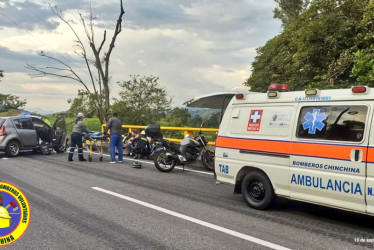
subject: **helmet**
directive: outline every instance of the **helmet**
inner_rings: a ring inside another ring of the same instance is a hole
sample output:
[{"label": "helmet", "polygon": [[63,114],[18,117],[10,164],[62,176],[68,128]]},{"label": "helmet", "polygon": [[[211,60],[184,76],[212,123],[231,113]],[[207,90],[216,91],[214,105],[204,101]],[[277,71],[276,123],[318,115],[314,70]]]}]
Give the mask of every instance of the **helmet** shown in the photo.
[{"label": "helmet", "polygon": [[0,228],[8,228],[10,225],[10,221],[11,217],[9,215],[8,211],[4,207],[0,206]]},{"label": "helmet", "polygon": [[78,118],[82,117],[83,119],[84,115],[82,112],[81,113],[80,111],[77,115]]}]

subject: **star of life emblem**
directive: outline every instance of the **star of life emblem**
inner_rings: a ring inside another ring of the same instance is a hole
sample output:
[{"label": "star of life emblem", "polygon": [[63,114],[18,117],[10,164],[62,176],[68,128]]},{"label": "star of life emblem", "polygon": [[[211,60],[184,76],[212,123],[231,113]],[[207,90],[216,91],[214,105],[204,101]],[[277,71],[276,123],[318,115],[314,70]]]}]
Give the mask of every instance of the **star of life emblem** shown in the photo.
[{"label": "star of life emblem", "polygon": [[325,126],[326,125],[322,122],[326,119],[326,114],[320,112],[320,109],[313,109],[313,111],[312,113],[308,112],[304,117],[305,121],[306,120],[302,125],[303,125],[303,129],[306,130],[308,129],[308,134],[315,134],[316,132],[316,130],[322,131],[322,130]]}]

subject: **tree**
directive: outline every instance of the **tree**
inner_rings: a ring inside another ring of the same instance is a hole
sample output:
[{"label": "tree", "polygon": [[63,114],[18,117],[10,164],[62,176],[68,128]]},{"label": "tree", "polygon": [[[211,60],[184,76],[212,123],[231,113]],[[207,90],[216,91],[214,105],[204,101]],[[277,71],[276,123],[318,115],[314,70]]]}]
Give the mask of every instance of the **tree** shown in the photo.
[{"label": "tree", "polygon": [[82,90],[78,90],[78,96],[72,100],[72,99],[67,100],[69,104],[70,102],[70,107],[66,114],[67,117],[74,117],[80,112],[82,112],[85,116],[90,118],[93,117],[95,109],[96,109],[94,103],[94,98],[90,96],[90,95],[87,91],[80,89]]},{"label": "tree", "polygon": [[179,107],[172,109],[170,113],[168,114],[167,119],[169,123],[171,126],[184,127],[189,126],[190,124],[191,115],[189,113],[187,108],[177,108]]},{"label": "tree", "polygon": [[207,120],[206,118],[206,122],[205,120],[203,124],[205,126],[203,127],[218,128],[220,124],[220,112],[215,112],[211,114]]},{"label": "tree", "polygon": [[368,4],[369,0],[316,0],[311,2],[311,6],[294,21],[285,27],[283,32],[279,35],[270,40],[262,47],[257,50],[257,55],[252,65],[252,74],[244,85],[249,86],[254,91],[265,91],[271,82],[279,82],[289,84],[293,90],[301,90],[307,88],[338,88],[349,87],[356,83],[356,78],[352,74],[354,54],[357,50],[362,30],[359,26],[362,21],[364,12]]},{"label": "tree", "polygon": [[280,6],[273,10],[274,15],[273,17],[281,20],[284,27],[288,25],[290,23],[296,20],[300,14],[306,10],[308,6],[310,1],[308,0],[275,0],[275,2]]},{"label": "tree", "polygon": [[[21,99],[17,96],[10,94],[1,94],[0,92],[0,109],[2,110],[17,109],[25,106],[27,103],[26,99]],[[3,72],[3,70],[0,70],[0,77],[4,77]]]},{"label": "tree", "polygon": [[193,127],[200,127],[203,122],[203,118],[199,115],[194,115],[190,120],[190,126]]},{"label": "tree", "polygon": [[4,109],[8,110],[11,109],[17,109],[25,106],[27,103],[26,99],[21,99],[17,96],[9,94],[0,94],[0,104],[2,104]]},{"label": "tree", "polygon": [[84,61],[88,72],[92,88],[78,75],[74,69],[62,60],[41,51],[39,55],[60,66],[38,67],[28,63],[26,67],[33,71],[37,72],[35,76],[39,77],[46,76],[54,76],[69,79],[80,83],[93,100],[100,122],[103,123],[110,118],[110,97],[109,82],[110,78],[109,71],[110,57],[115,46],[116,38],[121,31],[122,19],[124,12],[122,0],[120,0],[120,12],[116,24],[112,38],[107,51],[103,52],[103,47],[106,41],[106,30],[105,30],[99,46],[95,43],[94,22],[94,18],[91,13],[88,26],[82,14],[80,14],[80,19],[90,46],[93,57],[90,57],[86,47],[77,33],[72,26],[70,21],[65,18],[62,13],[55,7],[50,6],[51,9],[58,18],[70,28],[76,38],[75,45],[79,50],[74,52],[81,57]]},{"label": "tree", "polygon": [[362,31],[359,38],[358,50],[353,53],[354,57],[354,65],[352,71],[353,74],[361,84],[370,86],[374,86],[374,24],[374,1],[370,1],[365,10],[362,21],[360,25],[361,31]]},{"label": "tree", "polygon": [[122,90],[119,93],[121,99],[114,99],[114,103],[112,107],[113,112],[117,112],[123,122],[130,124],[145,125],[158,122],[160,118],[165,116],[165,114],[170,108],[172,99],[168,97],[166,90],[160,86],[158,77],[150,76],[145,76],[141,77],[137,75],[135,76],[131,75],[131,80],[120,82],[118,82]]}]

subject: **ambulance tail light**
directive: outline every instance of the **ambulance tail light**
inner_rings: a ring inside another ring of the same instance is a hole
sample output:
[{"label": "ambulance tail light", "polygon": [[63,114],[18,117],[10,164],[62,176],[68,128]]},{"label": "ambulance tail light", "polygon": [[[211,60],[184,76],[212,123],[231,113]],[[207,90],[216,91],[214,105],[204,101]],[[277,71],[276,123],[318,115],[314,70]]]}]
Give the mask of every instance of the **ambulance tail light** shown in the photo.
[{"label": "ambulance tail light", "polygon": [[240,93],[239,93],[235,95],[236,99],[244,99],[244,94]]},{"label": "ambulance tail light", "polygon": [[355,93],[366,93],[368,89],[368,87],[366,86],[355,86],[351,88],[352,92]]},{"label": "ambulance tail light", "polygon": [[0,136],[2,136],[7,135],[6,131],[5,126],[1,126],[0,129]]},{"label": "ambulance tail light", "polygon": [[268,88],[268,91],[276,91],[283,92],[290,91],[290,87],[286,84],[275,83],[271,83]]}]

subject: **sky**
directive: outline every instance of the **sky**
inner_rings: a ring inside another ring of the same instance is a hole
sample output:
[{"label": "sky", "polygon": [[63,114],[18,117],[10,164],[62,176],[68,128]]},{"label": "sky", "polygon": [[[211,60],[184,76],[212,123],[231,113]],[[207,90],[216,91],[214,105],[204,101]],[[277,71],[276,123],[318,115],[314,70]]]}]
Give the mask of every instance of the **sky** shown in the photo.
[{"label": "sky", "polygon": [[[111,84],[111,97],[117,97],[120,90],[117,82],[130,80],[130,75],[153,76],[159,77],[159,83],[173,99],[173,106],[179,106],[194,97],[218,92],[235,91],[242,89],[242,84],[251,75],[251,65],[256,55],[256,49],[281,32],[281,22],[273,18],[273,9],[277,6],[273,0],[123,0],[125,13],[123,17],[122,30],[118,36],[111,58],[110,66]],[[50,66],[51,62],[38,55],[40,51],[58,58],[72,67],[84,80],[88,80],[88,74],[83,61],[75,52],[79,50],[74,45],[74,36],[70,29],[55,16],[48,5],[57,6],[81,38],[85,40],[85,34],[79,19],[79,13],[89,19],[90,8],[94,18],[96,43],[100,44],[105,29],[107,33],[107,41],[103,48],[106,52],[120,11],[120,0],[34,0],[30,1],[18,0],[0,0],[0,69],[4,70],[4,78],[0,79],[0,93],[12,94],[28,100],[25,109],[45,113],[64,111],[69,108],[68,99],[76,98],[78,89],[82,89],[82,85],[68,79],[53,77],[35,77],[33,72],[25,67],[27,63],[43,67]]]}]

